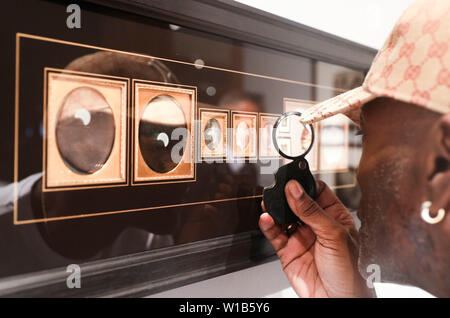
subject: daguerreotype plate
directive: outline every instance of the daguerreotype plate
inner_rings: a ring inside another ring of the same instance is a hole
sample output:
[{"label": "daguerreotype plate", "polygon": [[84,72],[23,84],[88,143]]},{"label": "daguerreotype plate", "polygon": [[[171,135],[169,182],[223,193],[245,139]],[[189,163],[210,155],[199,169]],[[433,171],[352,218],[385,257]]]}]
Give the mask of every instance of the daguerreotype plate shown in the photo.
[{"label": "daguerreotype plate", "polygon": [[276,149],[273,144],[272,134],[274,125],[276,121],[280,115],[264,114],[260,114],[259,119],[259,157],[263,159],[266,158],[274,158],[278,159],[279,155]]},{"label": "daguerreotype plate", "polygon": [[195,88],[153,83],[146,83],[139,81],[134,81],[135,102],[134,133],[134,183],[145,182],[170,181],[195,178],[194,145],[195,136],[194,125],[196,95]]},{"label": "daguerreotype plate", "polygon": [[349,147],[348,143],[349,127],[349,119],[342,115],[337,115],[323,120],[320,124],[320,170],[323,171],[339,172],[348,170],[349,166]]},{"label": "daguerreotype plate", "polygon": [[227,149],[228,117],[228,110],[223,111],[210,109],[199,109],[200,116],[201,132],[200,140],[201,148],[201,158],[226,158],[227,154]]},{"label": "daguerreotype plate", "polygon": [[44,154],[46,158],[44,170],[46,179],[45,188],[49,190],[59,188],[109,185],[126,182],[126,150],[127,128],[127,94],[128,80],[90,74],[78,74],[62,71],[46,69],[46,92],[47,96],[46,105],[45,128],[46,142]]},{"label": "daguerreotype plate", "polygon": [[79,87],[74,89],[66,95],[57,118],[56,131],[56,140],[59,152],[65,163],[74,171],[81,174],[91,174],[101,169],[105,164],[108,159],[114,145],[115,133],[115,128],[113,111],[103,95],[96,89],[89,87]]},{"label": "daguerreotype plate", "polygon": [[243,112],[232,112],[232,125],[233,147],[233,156],[237,158],[256,158],[257,154],[257,113]]}]

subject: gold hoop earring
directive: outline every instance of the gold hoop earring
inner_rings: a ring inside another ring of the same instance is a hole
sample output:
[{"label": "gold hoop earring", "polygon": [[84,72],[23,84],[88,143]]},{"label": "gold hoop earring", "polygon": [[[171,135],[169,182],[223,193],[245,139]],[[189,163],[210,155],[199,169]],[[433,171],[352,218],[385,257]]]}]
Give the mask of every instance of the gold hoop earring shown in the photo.
[{"label": "gold hoop earring", "polygon": [[439,209],[437,214],[435,217],[431,217],[430,214],[429,208],[430,208],[432,204],[430,201],[426,201],[422,203],[421,218],[427,223],[432,224],[436,224],[440,222],[444,219],[446,213],[445,212],[443,208]]}]

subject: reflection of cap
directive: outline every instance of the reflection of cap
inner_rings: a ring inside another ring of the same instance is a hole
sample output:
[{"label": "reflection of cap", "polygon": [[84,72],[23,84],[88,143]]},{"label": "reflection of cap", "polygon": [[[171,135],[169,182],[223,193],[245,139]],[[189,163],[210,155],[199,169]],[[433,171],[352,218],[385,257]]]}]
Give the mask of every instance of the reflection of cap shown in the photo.
[{"label": "reflection of cap", "polygon": [[301,121],[306,124],[315,122],[339,113],[343,113],[359,124],[360,107],[365,103],[377,97],[388,97],[427,108],[436,112],[445,113],[450,112],[450,0],[419,0],[410,6],[399,19],[387,40],[375,58],[362,86],[349,91],[320,103],[302,113]]}]

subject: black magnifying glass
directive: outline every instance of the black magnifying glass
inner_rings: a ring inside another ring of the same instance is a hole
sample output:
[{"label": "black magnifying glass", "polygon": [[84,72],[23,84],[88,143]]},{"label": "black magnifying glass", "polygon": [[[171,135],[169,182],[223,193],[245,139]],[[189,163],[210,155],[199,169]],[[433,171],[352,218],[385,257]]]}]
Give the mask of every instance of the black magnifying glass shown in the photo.
[{"label": "black magnifying glass", "polygon": [[275,174],[275,181],[273,185],[264,188],[263,195],[264,204],[267,211],[272,217],[276,224],[288,226],[302,222],[299,219],[290,208],[287,201],[284,190],[287,182],[293,179],[299,182],[303,187],[305,191],[311,198],[316,199],[317,192],[315,179],[310,171],[308,162],[305,158],[313,146],[314,138],[314,130],[312,125],[305,125],[300,122],[301,113],[296,111],[284,113],[278,118],[273,127],[272,135],[273,145],[282,157],[293,160],[291,163],[281,166]]}]

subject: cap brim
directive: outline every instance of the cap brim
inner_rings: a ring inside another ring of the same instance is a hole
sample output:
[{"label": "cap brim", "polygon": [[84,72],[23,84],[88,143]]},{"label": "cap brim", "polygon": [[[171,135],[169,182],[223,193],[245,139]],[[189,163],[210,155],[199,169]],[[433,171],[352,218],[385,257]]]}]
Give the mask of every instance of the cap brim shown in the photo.
[{"label": "cap brim", "polygon": [[356,88],[317,104],[303,112],[300,121],[305,124],[310,124],[341,113],[347,116],[357,124],[359,125],[360,110],[361,106],[377,97],[377,96],[360,86]]}]

